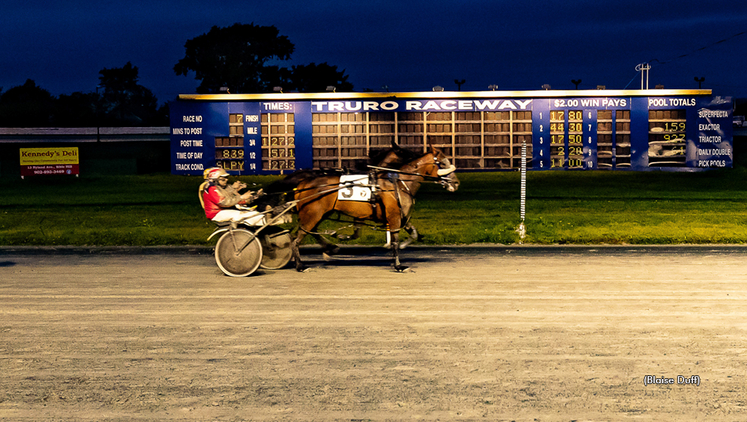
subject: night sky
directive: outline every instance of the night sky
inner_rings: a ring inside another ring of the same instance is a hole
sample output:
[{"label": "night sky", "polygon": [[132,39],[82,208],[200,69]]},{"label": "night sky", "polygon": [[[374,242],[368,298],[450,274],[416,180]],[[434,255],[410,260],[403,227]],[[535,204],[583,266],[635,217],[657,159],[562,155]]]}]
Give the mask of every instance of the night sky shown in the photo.
[{"label": "night sky", "polygon": [[640,89],[641,79],[635,68],[638,63],[651,62],[649,87],[661,84],[670,89],[699,87],[694,77],[704,77],[703,88],[712,88],[715,94],[747,98],[747,4],[744,0],[711,2],[700,0],[658,1],[653,0],[613,1],[389,0],[352,1],[348,0],[188,1],[68,1],[4,0],[0,15],[0,86],[5,90],[31,79],[54,95],[96,91],[100,69],[122,67],[129,61],[140,70],[140,84],[154,91],[160,102],[170,101],[181,93],[193,93],[199,83],[192,74],[177,77],[172,68],[184,55],[184,42],[209,31],[212,26],[224,27],[239,23],[275,26],[296,45],[292,61],[279,63],[284,66],[326,62],[345,70],[356,90],[429,91],[438,84],[448,90],[456,90],[455,78],[467,80],[461,90],[485,90],[494,83],[502,90],[536,90],[549,83],[553,89],[575,89],[572,79],[582,80],[579,89],[595,89],[599,84],[611,89]]}]

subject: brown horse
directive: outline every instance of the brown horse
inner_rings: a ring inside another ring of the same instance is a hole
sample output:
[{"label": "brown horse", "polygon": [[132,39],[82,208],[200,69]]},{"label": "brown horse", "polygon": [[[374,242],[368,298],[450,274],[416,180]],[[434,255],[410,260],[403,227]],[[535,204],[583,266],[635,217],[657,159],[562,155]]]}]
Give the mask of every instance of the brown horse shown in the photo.
[{"label": "brown horse", "polygon": [[[283,194],[294,192],[301,182],[323,176],[337,176],[351,174],[349,169],[341,168],[337,169],[298,170],[286,176],[282,179],[274,182],[264,187],[263,190],[264,196],[253,202],[254,205],[260,205],[261,210],[267,205],[274,207],[282,204],[284,201]],[[418,158],[420,155],[401,147],[392,140],[392,147],[384,150],[372,151],[367,164],[397,169],[406,163]],[[369,170],[364,165],[359,169],[353,171],[367,172]]]},{"label": "brown horse", "polygon": [[[376,152],[372,150],[369,160],[370,164],[376,167],[387,168],[398,170],[405,164],[423,155],[401,147],[394,141],[391,142],[392,146],[388,149]],[[419,239],[419,235],[416,229],[410,222],[410,214],[407,214],[404,219],[402,229],[410,236],[399,244],[400,249],[404,249],[409,244]],[[350,240],[359,239],[364,221],[355,219],[354,222],[354,231],[352,235],[342,235],[338,233],[334,236],[341,240]],[[391,243],[390,236],[387,236],[387,243],[384,247],[391,247]]]},{"label": "brown horse", "polygon": [[308,269],[302,263],[298,246],[307,233],[313,235],[327,252],[337,247],[318,234],[314,232],[321,221],[334,211],[350,216],[357,220],[368,220],[382,223],[391,234],[395,271],[405,271],[407,267],[402,266],[399,259],[399,232],[414,203],[414,198],[423,180],[435,180],[442,184],[449,192],[458,190],[459,181],[454,173],[455,168],[441,151],[432,147],[430,152],[402,166],[395,177],[390,177],[388,172],[383,171],[376,174],[375,184],[377,197],[374,202],[364,201],[346,201],[338,200],[340,176],[323,176],[302,181],[298,186],[294,196],[297,204],[299,228],[296,239],[290,244],[298,272]]},{"label": "brown horse", "polygon": [[[319,170],[298,170],[282,179],[264,187],[263,191],[266,195],[253,202],[261,209],[278,207],[285,203],[285,194],[294,191],[302,181],[324,176],[338,176],[348,174],[349,169],[321,169]],[[390,148],[382,150],[372,150],[367,163],[379,167],[397,169],[422,155],[401,147],[393,140]],[[408,213],[402,228],[410,236],[398,245],[403,250],[410,243],[419,239],[419,234],[414,226],[410,222]],[[353,240],[359,238],[363,227],[363,220],[353,219],[354,232],[350,235],[344,235],[339,233],[333,234],[338,240]],[[365,173],[370,170],[364,166],[357,165],[354,171],[358,173]],[[331,253],[336,249],[332,245],[325,244],[326,253]],[[391,247],[389,236],[387,236],[387,247]]]}]

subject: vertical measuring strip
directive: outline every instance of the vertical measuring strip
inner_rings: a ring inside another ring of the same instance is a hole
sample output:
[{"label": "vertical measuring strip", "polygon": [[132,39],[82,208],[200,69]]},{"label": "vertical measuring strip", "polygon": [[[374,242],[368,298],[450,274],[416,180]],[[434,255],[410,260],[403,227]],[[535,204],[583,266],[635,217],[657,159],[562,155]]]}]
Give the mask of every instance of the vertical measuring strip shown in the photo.
[{"label": "vertical measuring strip", "polygon": [[527,149],[526,140],[522,140],[521,159],[521,176],[520,191],[521,189],[520,198],[520,217],[521,221],[518,230],[520,238],[520,243],[522,243],[526,233],[525,221],[526,209],[526,175],[527,165],[526,161],[527,155]]}]

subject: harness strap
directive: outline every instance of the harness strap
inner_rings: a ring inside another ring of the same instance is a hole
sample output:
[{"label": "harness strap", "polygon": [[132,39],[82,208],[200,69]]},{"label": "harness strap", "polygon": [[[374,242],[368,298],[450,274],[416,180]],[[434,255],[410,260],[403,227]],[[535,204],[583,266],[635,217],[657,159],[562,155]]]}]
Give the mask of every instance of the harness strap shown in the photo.
[{"label": "harness strap", "polygon": [[313,186],[302,189],[297,188],[297,187],[282,193],[291,192],[301,192],[321,188],[334,186],[338,188],[333,190],[339,190],[344,188],[350,185],[355,185],[354,181],[338,182],[336,183],[332,183],[321,185]]}]

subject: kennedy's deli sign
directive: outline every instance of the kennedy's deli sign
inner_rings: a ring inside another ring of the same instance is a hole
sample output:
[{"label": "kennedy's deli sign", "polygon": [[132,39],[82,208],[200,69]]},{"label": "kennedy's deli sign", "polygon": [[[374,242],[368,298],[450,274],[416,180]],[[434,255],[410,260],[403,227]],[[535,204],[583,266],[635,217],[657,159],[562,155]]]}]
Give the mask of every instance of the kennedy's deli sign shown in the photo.
[{"label": "kennedy's deli sign", "polygon": [[21,176],[46,175],[64,174],[69,175],[79,175],[79,152],[77,147],[64,147],[60,148],[20,148],[20,166]]}]

